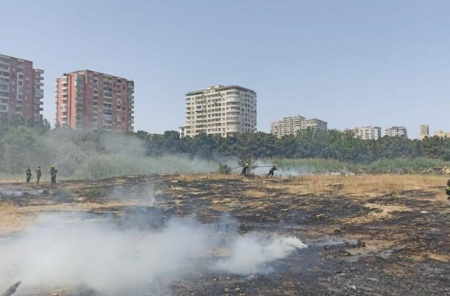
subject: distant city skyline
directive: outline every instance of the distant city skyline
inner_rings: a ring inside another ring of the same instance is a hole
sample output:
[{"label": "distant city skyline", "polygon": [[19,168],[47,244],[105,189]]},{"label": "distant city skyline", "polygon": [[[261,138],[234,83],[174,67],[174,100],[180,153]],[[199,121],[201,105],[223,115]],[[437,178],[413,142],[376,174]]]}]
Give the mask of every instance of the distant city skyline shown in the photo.
[{"label": "distant city skyline", "polygon": [[35,68],[44,70],[44,117],[54,125],[55,119],[54,80],[66,73],[86,68],[135,80],[135,130],[145,130],[155,134],[178,129],[185,121],[184,99],[187,91],[214,85],[243,85],[258,92],[258,130],[269,133],[271,122],[297,111],[307,118],[317,117],[327,121],[329,130],[372,125],[384,127],[405,126],[411,139],[419,137],[420,125],[427,124],[434,131],[450,129],[447,111],[450,107],[450,56],[448,52],[450,41],[448,37],[450,2],[440,0],[429,2],[409,0],[365,2],[355,0],[339,1],[268,1],[260,0],[200,1],[133,1],[132,5],[119,1],[82,0],[68,8],[64,1],[44,1],[17,0],[2,6],[1,31],[3,38],[0,53],[33,61]]}]

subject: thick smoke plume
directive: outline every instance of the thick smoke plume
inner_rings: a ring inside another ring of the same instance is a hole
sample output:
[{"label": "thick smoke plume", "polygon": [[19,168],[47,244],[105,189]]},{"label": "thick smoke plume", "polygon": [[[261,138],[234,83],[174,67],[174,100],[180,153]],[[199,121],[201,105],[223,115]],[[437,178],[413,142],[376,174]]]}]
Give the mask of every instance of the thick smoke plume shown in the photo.
[{"label": "thick smoke plume", "polygon": [[[271,270],[270,263],[278,259],[285,258],[297,249],[306,248],[296,237],[285,237],[262,238],[261,234],[238,235],[236,231],[236,221],[225,218],[213,225],[202,224],[192,217],[184,219],[172,219],[162,227],[141,229],[129,226],[118,226],[109,219],[98,221],[89,216],[74,215],[69,217],[55,216],[42,217],[36,225],[23,234],[0,241],[0,290],[17,281],[22,280],[21,292],[61,287],[76,289],[92,289],[104,295],[146,295],[150,291],[161,294],[170,293],[163,280],[169,278],[180,278],[188,275],[190,271],[198,270],[222,272],[236,274],[266,273]],[[216,258],[210,255],[219,249],[228,250],[224,257]]]}]

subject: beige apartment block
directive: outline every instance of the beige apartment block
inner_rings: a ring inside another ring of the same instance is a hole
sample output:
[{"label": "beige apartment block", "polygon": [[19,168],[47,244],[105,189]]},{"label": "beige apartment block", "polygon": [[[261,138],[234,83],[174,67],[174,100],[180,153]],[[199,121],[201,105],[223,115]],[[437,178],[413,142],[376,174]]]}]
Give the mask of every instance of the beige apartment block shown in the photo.
[{"label": "beige apartment block", "polygon": [[450,138],[450,132],[445,132],[441,130],[436,131],[434,132],[434,136],[436,136],[442,138]]},{"label": "beige apartment block", "polygon": [[257,119],[257,107],[256,92],[250,89],[235,85],[229,86],[218,85],[205,88],[205,90],[193,91],[186,94],[185,102],[186,108],[186,125],[180,128],[180,137],[193,137],[201,133],[216,135],[227,137],[240,133],[253,133],[256,131]]},{"label": "beige apartment block", "polygon": [[349,131],[353,132],[355,136],[364,140],[377,140],[381,138],[381,127],[369,126],[365,126],[363,127],[357,127],[353,129],[348,129],[345,131]]},{"label": "beige apartment block", "polygon": [[407,131],[406,127],[400,126],[396,126],[388,128],[385,131],[385,135],[391,137],[398,137],[407,138]]},{"label": "beige apartment block", "polygon": [[[420,131],[419,140],[423,140],[426,138],[427,138],[431,137],[430,132],[429,126],[427,125],[421,125],[420,127]],[[440,130],[434,132],[433,136],[443,138],[450,138],[450,132],[447,132]]]},{"label": "beige apartment block", "polygon": [[284,117],[283,120],[277,121],[271,123],[271,134],[275,135],[279,138],[280,138],[286,135],[295,135],[301,127],[301,122],[306,118],[297,114],[293,116],[289,117]]},{"label": "beige apartment block", "polygon": [[322,130],[327,131],[327,123],[324,121],[315,118],[311,119],[304,119],[306,118],[297,114],[293,116],[289,117],[284,117],[283,120],[277,121],[271,123],[271,133],[279,138],[288,135],[295,135],[301,130],[313,129],[314,130]]},{"label": "beige apartment block", "polygon": [[312,119],[303,120],[301,123],[301,130],[305,130],[309,129],[326,131],[327,129],[327,122],[320,120],[316,118],[312,118]]},{"label": "beige apartment block", "polygon": [[430,137],[430,132],[429,125],[421,125],[420,128],[419,140],[422,140],[426,138],[426,137]]}]

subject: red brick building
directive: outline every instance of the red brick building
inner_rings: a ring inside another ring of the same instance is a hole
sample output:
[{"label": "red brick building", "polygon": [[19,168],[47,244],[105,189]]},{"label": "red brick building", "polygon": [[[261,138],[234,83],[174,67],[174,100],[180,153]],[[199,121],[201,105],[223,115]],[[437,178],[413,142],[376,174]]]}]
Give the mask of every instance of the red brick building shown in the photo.
[{"label": "red brick building", "polygon": [[56,80],[56,117],[57,121],[61,127],[67,126],[73,129],[98,130],[103,130],[117,132],[132,132],[134,121],[134,82],[126,79],[88,70],[83,70],[66,74]]},{"label": "red brick building", "polygon": [[43,102],[43,70],[33,69],[33,62],[0,54],[0,118],[10,119],[15,116],[21,116],[27,121],[37,121],[41,119],[41,114]]}]

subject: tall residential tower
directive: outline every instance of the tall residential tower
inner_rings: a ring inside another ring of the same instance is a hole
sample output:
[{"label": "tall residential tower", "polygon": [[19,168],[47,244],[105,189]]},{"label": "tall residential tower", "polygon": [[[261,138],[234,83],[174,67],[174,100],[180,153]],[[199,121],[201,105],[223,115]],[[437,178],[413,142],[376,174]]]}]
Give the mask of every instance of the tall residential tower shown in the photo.
[{"label": "tall residential tower", "polygon": [[192,137],[202,133],[220,135],[224,137],[232,136],[238,133],[252,133],[256,131],[257,117],[257,107],[256,92],[252,90],[239,86],[228,86],[216,85],[203,90],[189,92],[186,96],[185,102],[186,110],[186,126],[180,128],[180,137]]},{"label": "tall residential tower", "polygon": [[22,116],[26,122],[36,122],[42,118],[41,114],[43,102],[43,70],[34,69],[32,61],[20,59],[0,54],[0,120],[9,120],[15,116]]},{"label": "tall residential tower", "polygon": [[134,121],[134,82],[131,80],[88,70],[83,70],[65,74],[56,80],[56,118],[61,127],[67,126],[73,129],[98,130],[103,130],[117,132],[132,132]]}]

